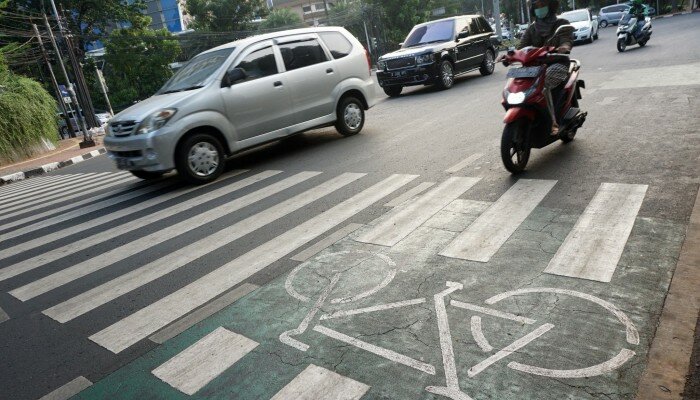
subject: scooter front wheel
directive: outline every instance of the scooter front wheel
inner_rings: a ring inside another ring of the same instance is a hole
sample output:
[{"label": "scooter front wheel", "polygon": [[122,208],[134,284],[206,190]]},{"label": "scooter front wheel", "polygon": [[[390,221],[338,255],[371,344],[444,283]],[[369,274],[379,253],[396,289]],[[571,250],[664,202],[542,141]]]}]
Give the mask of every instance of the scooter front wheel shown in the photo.
[{"label": "scooter front wheel", "polygon": [[503,131],[501,146],[501,155],[504,166],[507,170],[513,174],[517,174],[524,171],[529,159],[530,153],[530,147],[526,135],[526,129],[527,125],[522,121],[516,121],[506,124]]},{"label": "scooter front wheel", "polygon": [[626,48],[626,39],[624,38],[619,38],[617,42],[617,50],[620,52],[624,52]]}]

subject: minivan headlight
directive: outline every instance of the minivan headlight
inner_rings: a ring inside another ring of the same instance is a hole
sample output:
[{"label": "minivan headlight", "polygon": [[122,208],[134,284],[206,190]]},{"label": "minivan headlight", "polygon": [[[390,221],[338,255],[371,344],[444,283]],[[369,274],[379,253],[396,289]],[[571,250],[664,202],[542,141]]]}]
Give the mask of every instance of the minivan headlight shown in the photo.
[{"label": "minivan headlight", "polygon": [[420,55],[416,56],[416,63],[419,64],[427,64],[432,62],[433,60],[432,54],[422,54],[424,55]]},{"label": "minivan headlight", "polygon": [[142,121],[136,131],[136,134],[146,134],[154,131],[159,129],[165,125],[175,114],[177,110],[173,108],[169,108],[160,110],[152,114]]}]

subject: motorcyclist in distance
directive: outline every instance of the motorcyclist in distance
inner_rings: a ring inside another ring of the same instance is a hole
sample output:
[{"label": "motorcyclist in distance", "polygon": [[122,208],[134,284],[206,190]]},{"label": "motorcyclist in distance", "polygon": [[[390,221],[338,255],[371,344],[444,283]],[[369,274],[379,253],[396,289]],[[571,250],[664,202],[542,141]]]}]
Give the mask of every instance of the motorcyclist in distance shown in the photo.
[{"label": "motorcyclist in distance", "polygon": [[632,32],[632,34],[636,36],[640,30],[641,30],[645,23],[645,17],[648,16],[648,11],[644,6],[641,0],[631,0],[631,7],[628,11],[628,14],[632,17],[636,18],[637,20],[636,24]]},{"label": "motorcyclist in distance", "polygon": [[[525,32],[517,48],[521,49],[528,46],[538,47],[542,47],[546,45],[555,47],[557,53],[568,54],[571,50],[573,44],[570,32],[563,32],[555,34],[556,29],[563,25],[569,25],[569,21],[561,18],[557,18],[557,14],[559,7],[559,2],[556,0],[535,0],[531,3],[530,12],[534,21]],[[545,84],[545,94],[549,111],[553,121],[552,131],[552,135],[557,135],[559,127],[556,121],[553,101],[552,99],[551,90],[563,83],[567,79],[569,66],[558,63],[549,66],[546,73]]]}]

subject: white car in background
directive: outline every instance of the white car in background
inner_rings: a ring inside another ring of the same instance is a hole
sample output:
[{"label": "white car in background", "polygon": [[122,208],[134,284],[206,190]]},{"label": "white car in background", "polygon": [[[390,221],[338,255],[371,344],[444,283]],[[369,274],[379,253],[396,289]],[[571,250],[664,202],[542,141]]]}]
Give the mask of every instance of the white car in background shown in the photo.
[{"label": "white car in background", "polygon": [[592,43],[593,41],[598,39],[598,17],[592,15],[588,9],[578,9],[561,14],[560,17],[566,19],[576,30],[573,35],[573,41],[583,41],[587,43]]}]

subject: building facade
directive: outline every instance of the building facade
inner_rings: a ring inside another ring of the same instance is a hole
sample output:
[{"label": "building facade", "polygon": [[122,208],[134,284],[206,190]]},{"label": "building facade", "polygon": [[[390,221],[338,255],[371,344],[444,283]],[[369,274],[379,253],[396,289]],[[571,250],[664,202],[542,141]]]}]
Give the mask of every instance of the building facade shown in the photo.
[{"label": "building facade", "polygon": [[145,0],[146,8],[143,13],[153,18],[150,27],[153,29],[160,29],[164,28],[173,33],[180,32],[186,30],[186,21],[183,16],[184,0]]},{"label": "building facade", "polygon": [[297,13],[306,24],[313,26],[323,25],[325,20],[327,19],[327,8],[331,9],[333,5],[332,1],[324,0],[268,0],[268,6],[273,9],[276,8],[287,8]]}]

